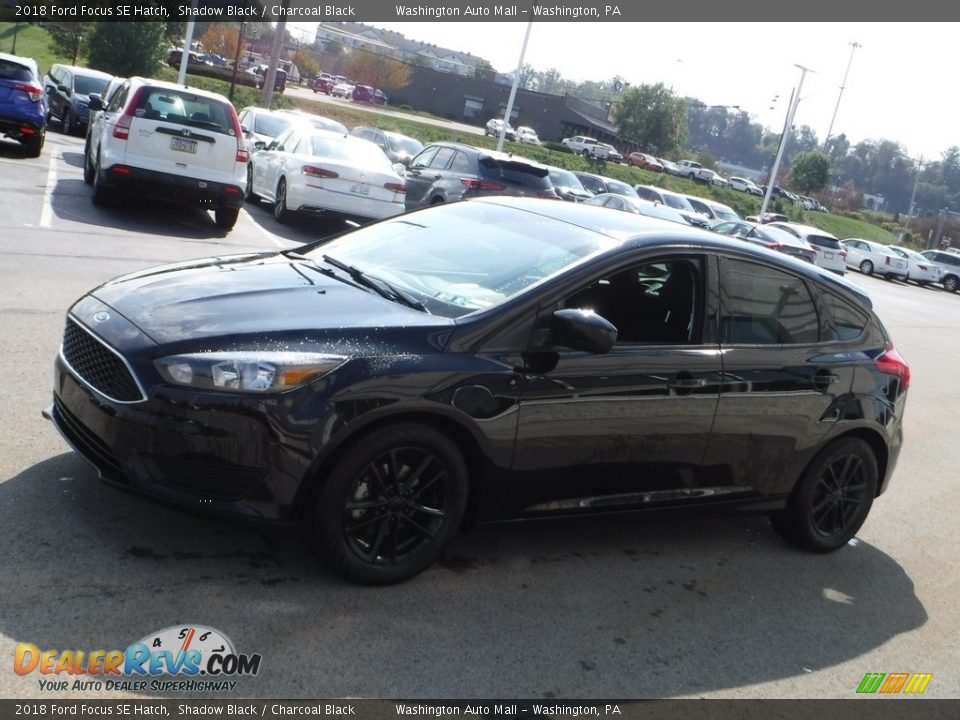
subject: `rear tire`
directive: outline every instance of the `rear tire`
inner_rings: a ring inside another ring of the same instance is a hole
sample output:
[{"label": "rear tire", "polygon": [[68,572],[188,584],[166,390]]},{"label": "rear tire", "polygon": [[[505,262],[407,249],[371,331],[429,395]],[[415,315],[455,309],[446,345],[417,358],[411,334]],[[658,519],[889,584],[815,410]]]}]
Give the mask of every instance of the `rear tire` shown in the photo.
[{"label": "rear tire", "polygon": [[292,212],[287,208],[286,199],[286,183],[285,179],[281,178],[277,187],[273,211],[275,219],[282,224],[288,223],[292,216]]},{"label": "rear tire", "polygon": [[99,157],[97,164],[94,169],[93,186],[93,192],[91,197],[92,203],[96,206],[103,206],[107,205],[110,199],[110,191],[104,186],[101,175],[101,163]]},{"label": "rear tire", "polygon": [[344,453],[317,494],[315,507],[305,529],[336,571],[349,580],[363,584],[378,585],[397,583],[415,576],[434,563],[439,558],[458,530],[464,515],[468,493],[468,471],[460,450],[450,438],[431,426],[418,423],[406,423],[377,429]]},{"label": "rear tire", "polygon": [[859,268],[862,273],[866,275],[870,275],[873,273],[874,267],[872,262],[868,260],[864,260],[860,265]]},{"label": "rear tire", "polygon": [[244,197],[245,201],[255,205],[259,203],[259,198],[253,191],[253,176],[252,165],[247,165],[246,182]]},{"label": "rear tire", "polygon": [[233,228],[236,223],[239,216],[240,208],[219,208],[215,210],[215,223],[218,228],[229,231]]},{"label": "rear tire", "polygon": [[42,131],[40,134],[30,137],[24,144],[26,151],[26,156],[33,158],[40,157],[46,134]]},{"label": "rear tire", "polygon": [[863,525],[876,495],[879,478],[876,458],[868,443],[858,438],[844,438],[831,443],[814,458],[793,489],[785,510],[772,514],[771,523],[776,532],[796,546],[817,553],[831,552],[844,546]]},{"label": "rear tire", "polygon": [[84,157],[83,179],[85,183],[89,185],[93,184],[95,175],[95,171],[93,167],[90,155],[90,149],[88,145],[85,152]]},{"label": "rear tire", "polygon": [[61,129],[64,134],[71,135],[75,132],[75,127],[72,114],[69,109],[64,109],[61,121]]},{"label": "rear tire", "polygon": [[960,288],[960,280],[955,276],[949,276],[943,280],[943,285],[944,289],[950,292],[957,292],[958,288]]}]

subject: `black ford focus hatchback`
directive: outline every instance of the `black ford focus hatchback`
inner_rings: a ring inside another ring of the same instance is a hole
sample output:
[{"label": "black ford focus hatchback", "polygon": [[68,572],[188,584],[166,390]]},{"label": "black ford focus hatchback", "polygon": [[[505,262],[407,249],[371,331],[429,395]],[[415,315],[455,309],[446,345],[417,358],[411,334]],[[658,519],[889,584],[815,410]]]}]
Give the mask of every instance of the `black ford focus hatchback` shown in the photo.
[{"label": "black ford focus hatchback", "polygon": [[842,547],[863,524],[874,499],[886,489],[899,453],[909,370],[860,289],[782,254],[650,218],[546,200],[489,198],[444,205],[382,221],[298,251],[213,258],[150,269],[109,282],[80,299],[68,313],[49,416],[67,441],[111,483],[183,505],[268,521],[300,523],[336,570],[359,583],[391,583],[411,577],[436,561],[466,518],[479,521],[569,513],[714,504],[769,513],[777,532],[801,547],[821,553]]}]

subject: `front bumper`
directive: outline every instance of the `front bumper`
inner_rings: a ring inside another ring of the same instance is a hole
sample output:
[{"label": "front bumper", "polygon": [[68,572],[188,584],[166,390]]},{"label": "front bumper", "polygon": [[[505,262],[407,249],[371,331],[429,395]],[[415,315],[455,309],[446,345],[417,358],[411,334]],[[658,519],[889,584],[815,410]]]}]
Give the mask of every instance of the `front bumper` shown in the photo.
[{"label": "front bumper", "polygon": [[134,167],[118,163],[105,168],[103,175],[103,182],[105,186],[131,192],[148,197],[202,207],[208,209],[229,208],[236,209],[242,207],[244,189],[239,185],[228,184]]},{"label": "front bumper", "polygon": [[309,441],[293,437],[276,440],[277,418],[264,410],[270,399],[239,397],[212,397],[198,392],[171,388],[154,392],[145,402],[115,403],[89,388],[74,376],[61,356],[56,361],[53,404],[42,414],[51,421],[70,446],[93,465],[102,479],[113,485],[190,508],[249,519],[287,523],[294,519],[294,501],[302,479],[308,472]]}]

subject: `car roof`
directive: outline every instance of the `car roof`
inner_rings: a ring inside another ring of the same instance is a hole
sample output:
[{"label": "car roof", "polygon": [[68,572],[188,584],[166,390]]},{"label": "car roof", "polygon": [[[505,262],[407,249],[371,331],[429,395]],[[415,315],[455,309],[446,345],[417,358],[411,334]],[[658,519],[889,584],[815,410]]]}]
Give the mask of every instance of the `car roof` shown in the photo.
[{"label": "car roof", "polygon": [[31,58],[22,56],[18,56],[11,54],[0,52],[0,59],[19,63],[31,69],[36,76],[39,77],[39,70],[36,61]]},{"label": "car roof", "polygon": [[776,223],[772,223],[770,224],[783,225],[788,225],[792,228],[805,235],[817,235],[830,238],[837,239],[835,236],[828,232],[816,227],[790,222],[777,221]]},{"label": "car roof", "polygon": [[221,101],[229,104],[230,102],[226,97],[220,94],[194,87],[151,78],[145,78],[138,76],[130,77],[131,84],[138,84],[147,87],[155,87],[181,91],[187,91],[199,97]]},{"label": "car roof", "polygon": [[85,67],[58,64],[53,66],[68,70],[76,75],[80,75],[104,79],[109,79],[114,77],[112,74]]}]

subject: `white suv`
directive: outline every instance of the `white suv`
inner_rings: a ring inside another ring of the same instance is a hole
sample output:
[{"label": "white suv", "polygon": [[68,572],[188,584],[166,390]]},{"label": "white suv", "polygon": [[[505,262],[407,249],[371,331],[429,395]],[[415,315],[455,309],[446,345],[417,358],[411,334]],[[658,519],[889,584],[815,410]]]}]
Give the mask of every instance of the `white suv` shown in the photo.
[{"label": "white suv", "polygon": [[216,226],[228,230],[234,226],[243,202],[248,150],[236,111],[223,95],[156,80],[132,77],[114,94],[105,108],[97,99],[91,99],[90,109],[98,112],[89,136],[85,153],[84,180],[93,186],[93,204],[105,204],[115,192],[128,191],[160,199],[177,201],[215,211]]},{"label": "white suv", "polygon": [[818,228],[787,222],[774,222],[769,225],[784,230],[801,239],[805,240],[815,252],[814,264],[820,267],[831,271],[844,276],[846,268],[850,263],[848,259],[848,249],[844,247],[836,237]]}]

